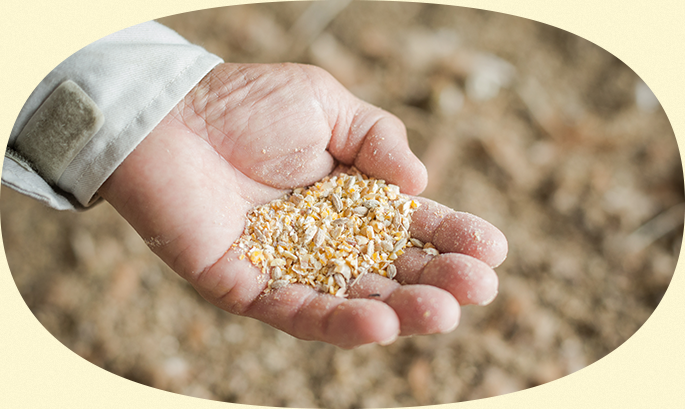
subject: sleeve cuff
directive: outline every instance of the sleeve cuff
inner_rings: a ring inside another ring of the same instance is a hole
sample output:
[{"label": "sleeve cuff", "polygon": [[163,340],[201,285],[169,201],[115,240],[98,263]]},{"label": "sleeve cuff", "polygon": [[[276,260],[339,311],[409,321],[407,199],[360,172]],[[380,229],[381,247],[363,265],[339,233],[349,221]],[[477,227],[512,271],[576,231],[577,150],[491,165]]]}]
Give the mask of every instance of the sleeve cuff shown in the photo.
[{"label": "sleeve cuff", "polygon": [[[172,30],[155,22],[148,22],[120,31],[88,45],[64,61],[44,79],[29,97],[13,128],[3,166],[2,180],[4,184],[58,209],[76,209],[88,207],[98,201],[97,190],[132,151],[193,87],[217,65],[223,62],[221,58],[208,52],[201,47],[189,43]],[[57,180],[50,180],[41,169],[16,150],[18,138],[23,138],[22,131],[57,87],[68,81],[73,81],[92,99],[104,116],[104,122],[97,132],[82,146],[60,173]]]}]

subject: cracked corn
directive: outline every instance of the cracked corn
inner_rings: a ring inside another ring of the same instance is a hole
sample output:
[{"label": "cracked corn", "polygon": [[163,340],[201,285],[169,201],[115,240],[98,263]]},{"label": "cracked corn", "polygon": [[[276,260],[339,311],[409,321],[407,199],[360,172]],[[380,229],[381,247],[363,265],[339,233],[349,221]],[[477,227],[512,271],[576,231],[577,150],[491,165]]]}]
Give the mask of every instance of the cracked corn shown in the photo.
[{"label": "cracked corn", "polygon": [[400,193],[398,186],[365,176],[353,168],[350,173],[327,177],[307,188],[297,188],[282,198],[252,209],[248,215],[244,233],[235,245],[242,250],[241,260],[246,257],[265,274],[270,274],[266,291],[274,290],[292,283],[299,283],[311,286],[322,292],[344,297],[351,286],[365,274],[373,273],[393,279],[397,271],[392,262],[403,253],[406,247],[424,247],[423,243],[410,237],[409,230],[412,214],[419,203]]}]

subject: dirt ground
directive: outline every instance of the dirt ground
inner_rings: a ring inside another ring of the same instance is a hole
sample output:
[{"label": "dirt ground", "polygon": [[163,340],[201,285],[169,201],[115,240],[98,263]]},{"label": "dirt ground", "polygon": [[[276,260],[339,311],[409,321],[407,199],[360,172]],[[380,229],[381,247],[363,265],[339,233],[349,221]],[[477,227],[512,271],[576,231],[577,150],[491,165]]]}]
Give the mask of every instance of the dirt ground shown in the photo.
[{"label": "dirt ground", "polygon": [[303,342],[251,319],[233,316],[208,304],[152,254],[133,230],[105,203],[83,213],[56,212],[3,187],[1,198],[2,234],[11,273],[26,303],[46,329],[71,350],[94,364],[136,382],[177,393],[230,402],[268,406],[345,408],[410,406],[465,401],[508,393],[552,381],[593,363],[621,345],[648,319],[668,287],[680,252],[684,214],[683,173],[674,134],[664,111],[637,75],[617,58],[588,41],[550,26],[493,12],[412,3],[328,2],[316,6],[299,2],[230,7],[169,17],[159,20],[209,50],[232,62],[304,62],[322,66],[358,96],[399,116],[406,124],[411,147],[429,168],[430,184],[424,195],[456,209],[475,213],[499,227],[508,237],[511,255],[500,268],[500,296],[487,307],[463,307],[461,326],[451,334],[403,338],[388,347],[366,346],[349,351],[316,342]]}]

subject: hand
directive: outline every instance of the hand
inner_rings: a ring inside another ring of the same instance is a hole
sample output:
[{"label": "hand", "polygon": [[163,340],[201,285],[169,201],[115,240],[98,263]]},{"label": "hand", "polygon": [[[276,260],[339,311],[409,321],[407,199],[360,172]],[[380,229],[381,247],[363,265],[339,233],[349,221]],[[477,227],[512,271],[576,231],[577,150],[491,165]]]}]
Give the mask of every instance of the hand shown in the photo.
[{"label": "hand", "polygon": [[458,325],[461,304],[487,304],[497,294],[497,277],[492,268],[505,260],[507,249],[506,239],[496,228],[475,216],[455,212],[425,198],[414,216],[411,233],[421,240],[432,242],[443,254],[434,258],[416,249],[410,249],[396,261],[400,283],[369,273],[351,290],[348,300],[323,294],[303,285],[290,285],[264,295],[267,277],[245,259],[241,261],[232,245],[241,235],[249,209],[282,196],[290,188],[308,185],[331,173],[338,164],[353,165],[366,174],[399,185],[403,193],[414,195],[423,191],[427,180],[425,168],[409,149],[403,124],[391,114],[358,100],[320,68],[293,64],[267,65],[222,64],[214,69],[146,138],[101,187],[100,192],[138,232],[153,251],[175,271],[192,284],[205,299],[230,312],[258,319],[299,338],[323,341],[347,348],[369,343],[389,344],[400,335],[427,334],[451,331]]}]

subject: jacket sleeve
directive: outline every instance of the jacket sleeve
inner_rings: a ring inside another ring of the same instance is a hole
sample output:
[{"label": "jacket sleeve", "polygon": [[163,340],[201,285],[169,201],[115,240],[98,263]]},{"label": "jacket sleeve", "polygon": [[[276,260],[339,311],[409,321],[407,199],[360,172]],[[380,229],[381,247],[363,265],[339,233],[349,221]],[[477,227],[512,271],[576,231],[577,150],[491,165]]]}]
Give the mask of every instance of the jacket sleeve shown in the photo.
[{"label": "jacket sleeve", "polygon": [[2,171],[2,183],[57,209],[83,210],[98,201],[97,190],[116,168],[145,137],[202,78],[223,60],[198,46],[191,44],[172,30],[156,22],[147,22],[117,32],[88,45],[65,60],[43,79],[27,100],[14,125],[9,139]]}]

